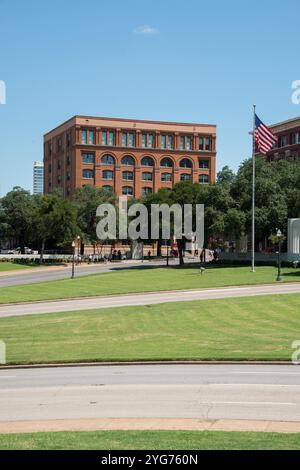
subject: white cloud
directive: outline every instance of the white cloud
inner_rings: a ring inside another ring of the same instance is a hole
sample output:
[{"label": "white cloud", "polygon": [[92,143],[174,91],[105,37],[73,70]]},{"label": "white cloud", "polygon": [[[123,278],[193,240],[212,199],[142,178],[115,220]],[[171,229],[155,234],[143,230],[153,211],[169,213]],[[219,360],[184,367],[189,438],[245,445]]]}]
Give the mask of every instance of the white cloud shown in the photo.
[{"label": "white cloud", "polygon": [[140,26],[134,29],[133,32],[136,34],[157,34],[159,32],[158,29],[155,28],[148,25],[143,25],[145,26]]}]

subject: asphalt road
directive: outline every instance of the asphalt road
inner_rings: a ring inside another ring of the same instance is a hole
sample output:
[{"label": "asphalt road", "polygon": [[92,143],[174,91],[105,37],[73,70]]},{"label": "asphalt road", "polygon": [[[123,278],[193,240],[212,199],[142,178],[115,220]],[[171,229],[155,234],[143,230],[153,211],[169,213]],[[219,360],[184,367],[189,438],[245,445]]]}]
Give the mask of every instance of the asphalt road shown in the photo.
[{"label": "asphalt road", "polygon": [[[28,284],[51,281],[56,280],[67,279],[71,277],[71,265],[66,267],[51,268],[51,269],[39,271],[39,268],[30,269],[30,272],[26,273],[26,271],[21,273],[15,272],[13,273],[9,272],[6,274],[0,276],[0,288],[16,285]],[[76,277],[108,272],[116,270],[133,268],[140,269],[152,267],[166,266],[166,261],[162,260],[156,261],[147,261],[140,262],[113,263],[90,265],[83,264],[75,267],[75,273]],[[173,265],[178,264],[178,260],[174,259],[175,260],[170,259],[168,264]],[[193,262],[196,260],[192,259],[186,262]]]},{"label": "asphalt road", "polygon": [[141,365],[137,366],[98,366],[10,370],[0,370],[0,422],[9,421],[81,419],[112,418],[194,418],[205,420],[226,419],[239,420],[300,421],[300,369],[295,366],[261,365]]},{"label": "asphalt road", "polygon": [[46,301],[31,303],[4,305],[0,306],[0,318],[4,317],[63,312],[126,306],[138,306],[163,303],[198,300],[217,299],[267,295],[300,293],[300,283],[284,283],[282,284],[222,288],[196,290],[159,292],[152,293],[115,295],[102,297],[93,297],[56,301]]}]

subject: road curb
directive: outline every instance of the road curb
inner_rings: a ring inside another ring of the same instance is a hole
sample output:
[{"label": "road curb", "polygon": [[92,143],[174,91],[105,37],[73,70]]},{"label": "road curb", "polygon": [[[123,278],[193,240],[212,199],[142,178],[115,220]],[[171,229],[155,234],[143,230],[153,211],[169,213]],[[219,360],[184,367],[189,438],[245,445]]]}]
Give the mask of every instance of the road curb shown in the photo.
[{"label": "road curb", "polygon": [[94,418],[92,419],[68,419],[36,421],[0,421],[0,433],[7,434],[13,434],[18,433],[22,434],[31,433],[56,432],[84,432],[107,431],[157,431],[161,430],[176,431],[210,431],[237,432],[281,433],[300,433],[300,421],[269,421],[259,420],[221,419],[209,420],[189,418]]},{"label": "road curb", "polygon": [[228,360],[220,361],[186,361],[183,360],[179,361],[119,361],[111,362],[107,361],[103,362],[80,362],[76,363],[72,362],[68,363],[57,363],[25,364],[21,364],[1,365],[0,370],[27,369],[59,368],[76,367],[95,367],[104,366],[102,367],[111,366],[145,366],[158,365],[162,366],[167,365],[250,365],[271,365],[269,366],[281,365],[290,366],[294,364],[290,361],[232,361]]}]

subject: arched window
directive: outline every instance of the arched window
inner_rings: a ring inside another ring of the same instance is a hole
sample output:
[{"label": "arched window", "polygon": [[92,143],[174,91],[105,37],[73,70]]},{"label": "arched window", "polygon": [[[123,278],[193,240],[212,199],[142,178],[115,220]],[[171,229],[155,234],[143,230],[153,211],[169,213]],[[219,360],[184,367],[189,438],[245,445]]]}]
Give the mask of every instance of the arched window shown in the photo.
[{"label": "arched window", "polygon": [[153,158],[149,157],[150,156],[146,156],[142,158],[141,163],[142,166],[154,166],[154,162]]},{"label": "arched window", "polygon": [[107,192],[113,192],[113,187],[110,185],[105,185],[101,187],[103,188],[102,189]]},{"label": "arched window", "polygon": [[173,163],[171,159],[167,157],[164,157],[161,161],[160,163],[161,167],[173,167]]},{"label": "arched window", "polygon": [[187,159],[189,158],[185,158],[180,161],[180,167],[183,168],[192,168],[192,164],[191,160]]},{"label": "arched window", "polygon": [[90,169],[84,169],[82,172],[83,179],[84,178],[89,179],[93,179],[94,177],[94,171]]},{"label": "arched window", "polygon": [[128,155],[127,155],[123,157],[121,161],[122,165],[134,166],[135,165],[135,161],[133,157]]},{"label": "arched window", "polygon": [[122,194],[125,195],[133,195],[133,188],[129,186],[124,186],[122,189]]},{"label": "arched window", "polygon": [[101,159],[101,163],[103,164],[110,165],[114,165],[115,163],[115,159],[112,155],[108,154],[104,155],[103,155]]},{"label": "arched window", "polygon": [[113,180],[114,176],[114,172],[111,170],[104,170],[102,173],[102,175],[103,179],[108,180]]},{"label": "arched window", "polygon": [[147,195],[152,194],[152,188],[150,187],[146,187],[142,188],[142,196],[146,196]]},{"label": "arched window", "polygon": [[199,183],[202,184],[208,184],[209,182],[209,178],[207,174],[200,174],[199,177]]},{"label": "arched window", "polygon": [[183,181],[187,181],[191,180],[191,175],[189,174],[181,174],[180,176],[180,180]]},{"label": "arched window", "polygon": [[122,174],[122,178],[123,180],[132,181],[134,177],[134,175],[132,171],[123,171]]},{"label": "arched window", "polygon": [[142,175],[142,180],[147,181],[152,181],[153,177],[152,173],[150,172],[143,172]]}]

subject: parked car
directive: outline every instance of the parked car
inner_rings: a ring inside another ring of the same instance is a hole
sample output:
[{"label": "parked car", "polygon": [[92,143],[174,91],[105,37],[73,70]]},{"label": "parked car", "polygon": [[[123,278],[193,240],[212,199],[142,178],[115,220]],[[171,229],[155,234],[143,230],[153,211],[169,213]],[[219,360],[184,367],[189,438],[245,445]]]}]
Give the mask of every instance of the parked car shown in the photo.
[{"label": "parked car", "polygon": [[[8,254],[21,254],[21,248],[19,247],[15,248],[17,249],[12,250],[12,252]],[[32,250],[28,247],[24,247],[24,251],[26,255],[28,255],[32,254]]]}]

